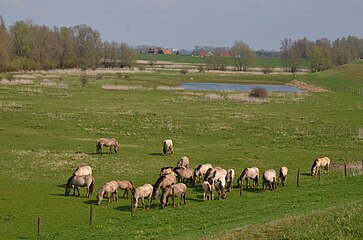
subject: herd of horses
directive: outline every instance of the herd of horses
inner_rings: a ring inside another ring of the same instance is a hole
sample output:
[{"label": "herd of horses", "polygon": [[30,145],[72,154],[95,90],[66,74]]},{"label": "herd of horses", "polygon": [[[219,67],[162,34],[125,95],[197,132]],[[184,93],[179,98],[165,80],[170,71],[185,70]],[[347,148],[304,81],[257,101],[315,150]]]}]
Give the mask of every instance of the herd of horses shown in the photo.
[{"label": "herd of horses", "polygon": [[[137,210],[139,199],[141,199],[143,209],[145,209],[145,197],[148,201],[148,207],[149,209],[153,199],[158,199],[161,190],[160,204],[161,208],[167,207],[169,198],[180,196],[180,204],[186,204],[186,195],[188,187],[193,186],[200,181],[204,201],[210,200],[214,200],[214,193],[218,192],[218,199],[225,199],[227,195],[227,191],[232,192],[235,173],[235,169],[224,169],[220,167],[214,167],[209,163],[198,165],[194,170],[190,166],[190,161],[187,156],[183,156],[178,161],[175,167],[162,167],[158,177],[154,185],[147,183],[139,187],[135,187],[130,180],[112,180],[104,184],[100,189],[97,195],[97,204],[101,204],[106,194],[108,199],[108,205],[111,201],[118,201],[118,189],[124,190],[123,198],[128,198],[129,191],[131,191],[134,205],[133,208]],[[92,168],[89,166],[80,166],[74,170],[65,187],[65,194],[67,197],[73,188],[73,196],[77,190],[80,197],[79,187],[86,187],[86,198],[92,195],[95,181],[92,175]],[[278,178],[274,169],[267,169],[262,174],[262,190],[275,190],[280,181],[284,187],[287,181],[288,167],[282,166],[279,170]],[[238,188],[242,188],[243,180],[245,180],[247,188],[253,187],[258,189],[260,172],[257,167],[248,167],[243,170],[237,180],[237,184]],[[102,146],[109,147],[109,153],[118,152],[120,146],[117,140],[113,138],[99,138],[96,143],[96,154],[102,154]],[[326,157],[315,159],[311,168],[311,176],[319,174],[322,168],[329,173],[330,159]],[[173,154],[173,145],[172,140],[168,139],[163,142],[163,155]],[[254,184],[250,187],[250,181]]]}]

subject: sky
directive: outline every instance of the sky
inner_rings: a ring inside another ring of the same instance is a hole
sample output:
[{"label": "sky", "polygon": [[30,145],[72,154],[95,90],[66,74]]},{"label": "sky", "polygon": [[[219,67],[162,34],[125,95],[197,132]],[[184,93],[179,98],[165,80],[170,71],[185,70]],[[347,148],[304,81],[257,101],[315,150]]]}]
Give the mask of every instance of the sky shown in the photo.
[{"label": "sky", "polygon": [[305,37],[310,40],[314,40],[324,37],[333,40],[351,35],[363,38],[363,0],[357,0],[0,0],[0,14],[8,27],[18,20],[31,19],[36,25],[45,25],[50,27],[73,26],[85,24],[98,31],[101,35],[103,41],[127,42],[130,46],[143,45],[153,45],[167,48],[184,49],[192,49],[197,46],[231,47],[237,39],[246,43],[253,49],[279,50],[281,39],[288,38],[294,40]]}]

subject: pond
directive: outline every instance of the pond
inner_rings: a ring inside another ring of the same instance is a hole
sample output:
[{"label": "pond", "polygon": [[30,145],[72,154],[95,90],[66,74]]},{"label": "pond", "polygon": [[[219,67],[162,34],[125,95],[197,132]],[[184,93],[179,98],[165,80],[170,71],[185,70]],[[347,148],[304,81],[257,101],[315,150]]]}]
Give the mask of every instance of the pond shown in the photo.
[{"label": "pond", "polygon": [[221,90],[226,91],[224,90],[243,91],[250,91],[256,87],[260,87],[266,89],[267,91],[278,92],[303,92],[302,90],[298,88],[293,86],[284,85],[280,85],[258,84],[233,84],[211,83],[182,83],[182,88],[186,90]]}]

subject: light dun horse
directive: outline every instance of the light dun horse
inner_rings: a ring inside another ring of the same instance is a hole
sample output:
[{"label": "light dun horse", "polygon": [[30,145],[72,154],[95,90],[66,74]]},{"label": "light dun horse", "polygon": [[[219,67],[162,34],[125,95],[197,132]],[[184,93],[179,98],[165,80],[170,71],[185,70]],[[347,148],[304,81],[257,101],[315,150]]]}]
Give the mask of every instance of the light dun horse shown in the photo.
[{"label": "light dun horse", "polygon": [[[181,197],[180,201],[180,205],[182,205],[182,201],[185,205],[186,203],[186,197],[187,187],[186,185],[182,183],[177,183],[179,184],[172,185],[164,188],[162,192],[162,195],[160,200],[161,206],[161,208],[165,208],[168,204],[168,199],[174,195],[175,197],[179,196]],[[174,206],[174,201],[173,204]]]},{"label": "light dun horse", "polygon": [[134,209],[136,210],[138,206],[138,201],[140,197],[142,201],[142,206],[143,210],[145,210],[145,206],[144,199],[146,196],[148,199],[148,208],[149,210],[152,200],[153,186],[150,184],[144,184],[144,185],[135,189],[134,187],[132,190],[132,192],[134,200]]},{"label": "light dun horse", "polygon": [[327,157],[322,157],[324,158],[319,158],[314,161],[311,170],[311,175],[314,176],[318,173],[320,172],[320,168],[323,167],[324,167],[324,172],[326,172],[327,171],[329,175],[329,173],[330,159]]},{"label": "light dun horse", "polygon": [[162,167],[160,170],[160,176],[167,175],[167,174],[171,174],[173,172],[173,168],[175,167]]},{"label": "light dun horse", "polygon": [[276,174],[275,170],[271,169],[267,169],[263,174],[263,182],[262,189],[264,190],[266,184],[266,189],[268,188],[272,191],[276,189]]},{"label": "light dun horse", "polygon": [[125,198],[125,194],[127,199],[128,197],[129,191],[132,190],[133,186],[133,185],[130,181],[126,180],[116,180],[117,184],[118,184],[118,188],[124,190],[123,198]]},{"label": "light dun horse", "polygon": [[233,181],[235,177],[235,170],[233,169],[229,169],[227,170],[226,181],[226,188],[227,188],[229,192],[231,192],[233,188]]},{"label": "light dun horse", "polygon": [[82,166],[78,167],[74,170],[73,174],[74,176],[78,176],[91,175],[92,177],[92,168],[89,166]]},{"label": "light dun horse", "polygon": [[68,196],[72,187],[73,187],[73,195],[75,195],[75,190],[77,190],[78,194],[79,197],[80,195],[80,193],[78,187],[83,187],[85,186],[87,190],[86,193],[86,197],[90,198],[88,197],[91,195],[92,195],[94,187],[94,179],[91,175],[77,176],[74,175],[69,178],[65,187],[65,196]]},{"label": "light dun horse", "polygon": [[109,147],[109,154],[111,154],[113,149],[115,153],[117,153],[119,149],[120,146],[118,142],[115,138],[101,138],[96,141],[96,153],[98,154],[102,154],[102,147],[104,146]]},{"label": "light dun horse", "polygon": [[163,145],[163,151],[164,155],[172,154],[174,149],[173,148],[173,144],[172,140],[168,139],[166,140],[164,140]]},{"label": "light dun horse", "polygon": [[242,184],[243,179],[245,179],[247,187],[247,188],[251,187],[249,185],[249,179],[253,179],[253,183],[254,187],[258,186],[259,178],[259,169],[256,167],[252,167],[250,168],[245,168],[242,172],[237,181],[239,189],[240,187],[241,189],[243,182]]},{"label": "light dun horse", "polygon": [[288,168],[285,166],[284,166],[280,168],[279,173],[279,177],[277,182],[277,186],[281,178],[282,186],[285,186],[286,184],[287,176],[288,172]]},{"label": "light dun horse", "polygon": [[208,181],[204,181],[201,186],[202,186],[203,194],[203,200],[205,201],[209,200],[213,200],[214,198],[214,190],[215,192],[214,184],[210,184]]},{"label": "light dun horse", "polygon": [[97,197],[98,203],[98,205],[100,205],[102,201],[105,194],[106,192],[108,196],[108,204],[109,206],[111,197],[112,197],[114,202],[114,199],[119,200],[117,199],[117,195],[118,183],[115,181],[111,181],[106,183],[101,187],[101,188],[98,193]]},{"label": "light dun horse", "polygon": [[195,180],[201,181],[204,177],[208,169],[212,168],[214,167],[210,164],[201,164],[203,165],[199,165],[197,168],[196,167],[194,172]]},{"label": "light dun horse", "polygon": [[153,192],[152,194],[154,199],[158,199],[157,198],[159,194],[159,190],[160,188],[163,189],[168,186],[172,185],[176,183],[176,175],[173,171],[171,174],[164,175],[159,177],[155,184],[154,183]]},{"label": "light dun horse", "polygon": [[182,156],[184,157],[181,157],[179,161],[177,163],[177,167],[184,167],[188,168],[189,166],[189,162],[190,162],[188,157],[186,156]]}]

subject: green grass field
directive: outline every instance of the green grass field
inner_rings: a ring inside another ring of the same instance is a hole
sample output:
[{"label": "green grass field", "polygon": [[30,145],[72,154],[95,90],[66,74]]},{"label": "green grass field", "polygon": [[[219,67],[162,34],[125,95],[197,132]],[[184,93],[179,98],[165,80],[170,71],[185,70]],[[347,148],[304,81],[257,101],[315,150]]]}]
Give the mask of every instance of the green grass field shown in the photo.
[{"label": "green grass field", "polygon": [[[174,87],[183,82],[191,81],[241,83],[287,83],[293,79],[293,75],[235,75],[199,73],[186,75],[171,71],[131,73],[121,75],[111,74],[90,77],[85,87],[81,87],[79,76],[38,74],[32,76],[33,85],[0,85],[0,170],[0,239],[90,239],[127,239],[194,239],[198,238],[257,239],[362,239],[363,193],[362,188],[363,178],[359,169],[348,169],[348,177],[344,177],[344,171],[336,166],[345,162],[359,167],[363,158],[363,137],[359,133],[363,126],[363,100],[361,96],[348,91],[331,91],[324,93],[271,93],[267,102],[248,101],[247,93],[199,91],[185,91]],[[193,168],[202,163],[208,163],[225,168],[235,168],[237,177],[245,167],[258,166],[261,172],[272,167],[277,171],[283,164],[289,168],[288,185],[273,192],[256,189],[244,189],[241,197],[237,188],[228,194],[226,200],[203,202],[199,184],[188,189],[186,206],[170,207],[161,210],[159,200],[153,201],[151,209],[144,211],[138,208],[133,218],[130,213],[130,199],[122,199],[107,206],[106,200],[99,206],[93,204],[94,220],[93,225],[89,227],[89,215],[91,203],[95,204],[97,192],[104,183],[113,179],[128,179],[138,186],[147,183],[154,184],[162,166],[174,166],[182,155],[189,156]],[[332,89],[341,87],[362,88],[363,64],[355,63],[317,74],[298,75],[300,80]],[[92,166],[95,179],[95,191],[90,199],[84,197],[85,189],[81,188],[82,197],[64,196],[64,185],[75,167],[85,164]],[[95,155],[95,140],[101,137],[115,137],[120,141],[121,147],[119,154]],[[308,175],[313,159],[328,155],[335,166],[328,175],[322,175],[320,180]],[[162,141],[168,138],[173,139],[175,150],[171,156],[162,156]],[[125,90],[106,90],[101,87],[105,85],[129,86]],[[41,220],[40,237],[36,236],[38,216]],[[296,187],[296,174],[300,169],[300,187]]]}]

